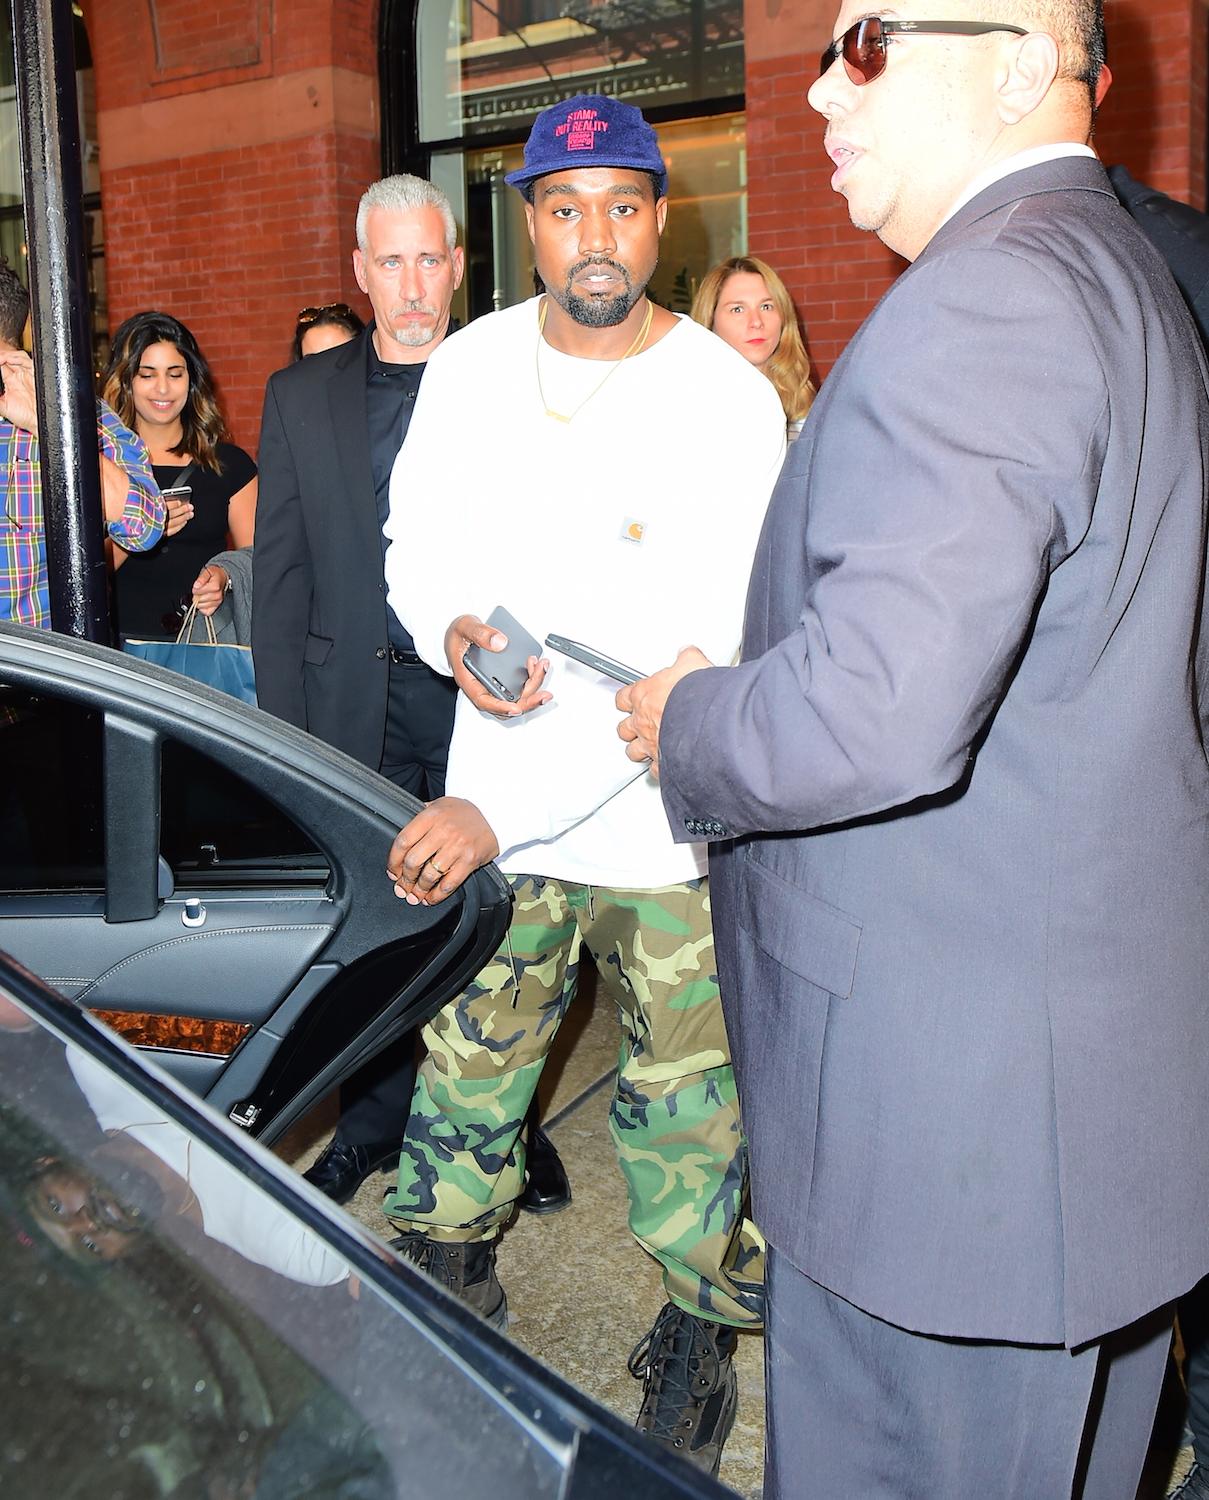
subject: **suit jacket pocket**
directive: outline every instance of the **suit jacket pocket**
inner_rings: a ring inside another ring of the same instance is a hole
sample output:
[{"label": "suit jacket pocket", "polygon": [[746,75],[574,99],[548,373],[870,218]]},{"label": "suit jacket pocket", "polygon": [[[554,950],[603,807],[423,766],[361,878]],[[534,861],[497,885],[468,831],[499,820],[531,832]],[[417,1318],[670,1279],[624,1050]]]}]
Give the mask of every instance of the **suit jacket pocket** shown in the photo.
[{"label": "suit jacket pocket", "polygon": [[319,666],[324,664],[330,654],[334,644],[331,639],[308,633],[305,643],[303,657],[304,663],[308,665]]},{"label": "suit jacket pocket", "polygon": [[761,949],[771,958],[806,981],[844,1000],[850,996],[853,988],[862,928],[852,917],[778,876],[749,856],[745,862],[739,894],[738,918]]},{"label": "suit jacket pocket", "polygon": [[852,992],[861,930],[851,918],[759,864],[748,855],[736,877],[735,979],[728,1008],[738,1010],[740,1024],[732,1031],[743,1122],[750,1141],[754,1214],[769,1241],[801,1266],[811,1202],[827,1043],[834,1007],[840,1008]]}]

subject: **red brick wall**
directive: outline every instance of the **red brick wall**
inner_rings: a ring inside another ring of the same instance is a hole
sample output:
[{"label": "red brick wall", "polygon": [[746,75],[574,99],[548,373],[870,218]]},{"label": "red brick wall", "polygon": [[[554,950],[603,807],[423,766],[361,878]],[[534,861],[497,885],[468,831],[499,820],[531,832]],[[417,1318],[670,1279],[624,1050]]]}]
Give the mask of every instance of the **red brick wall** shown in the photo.
[{"label": "red brick wall", "polygon": [[96,69],[107,265],[112,326],[136,311],[155,307],[180,317],[193,330],[213,367],[234,439],[255,451],[265,379],[286,361],[297,311],[303,306],[344,299],[368,317],[368,304],[356,287],[350,264],[357,198],[380,168],[376,73],[377,5],[364,0],[214,0],[202,9],[192,0],[91,0],[86,14]]},{"label": "red brick wall", "polygon": [[375,142],[342,140],[328,134],[128,167],[102,174],[113,326],[132,313],[151,307],[174,313],[193,331],[216,373],[223,402],[236,442],[255,449],[266,376],[287,361],[297,312],[302,306],[345,300],[368,316],[368,308],[353,282],[349,262],[359,188],[378,175]]},{"label": "red brick wall", "polygon": [[749,246],[782,275],[797,304],[816,371],[824,374],[835,362],[849,338],[904,264],[872,234],[857,232],[850,225],[845,200],[829,188],[833,166],[822,150],[822,120],[806,104],[805,91],[814,74],[799,55],[747,64]]},{"label": "red brick wall", "polygon": [[1167,193],[1205,209],[1207,71],[1209,67],[1209,11],[1206,0],[1108,0],[1105,7],[1113,85],[1102,108],[1095,143],[1105,162],[1122,162],[1136,176]]},{"label": "red brick wall", "polygon": [[[96,66],[107,254],[113,322],[150,305],[174,312],[195,330],[215,369],[236,440],[255,447],[264,379],[284,360],[296,312],[302,305],[344,299],[368,313],[349,268],[357,196],[379,172],[376,0],[212,0],[202,9],[192,0],[90,0],[85,9]],[[902,264],[873,237],[850,228],[844,201],[831,191],[820,122],[804,98],[839,8],[835,0],[749,0],[746,18],[750,248],[782,272],[802,313],[816,367],[824,374]],[[1106,0],[1114,81],[1096,141],[1103,155],[1166,191],[1205,206],[1209,0]]]},{"label": "red brick wall", "polygon": [[[804,94],[817,74],[817,58],[832,36],[837,0],[753,0],[746,6],[749,247],[782,273],[799,307],[815,367],[825,375],[863,318],[903,265],[872,235],[851,228],[844,201],[830,190],[831,165],[822,150],[822,120],[808,106]],[[1102,110],[1096,144],[1106,162],[1123,162],[1136,176],[1186,201],[1205,207],[1207,71],[1209,67],[1209,0],[1106,0],[1106,15],[1114,83]]]}]

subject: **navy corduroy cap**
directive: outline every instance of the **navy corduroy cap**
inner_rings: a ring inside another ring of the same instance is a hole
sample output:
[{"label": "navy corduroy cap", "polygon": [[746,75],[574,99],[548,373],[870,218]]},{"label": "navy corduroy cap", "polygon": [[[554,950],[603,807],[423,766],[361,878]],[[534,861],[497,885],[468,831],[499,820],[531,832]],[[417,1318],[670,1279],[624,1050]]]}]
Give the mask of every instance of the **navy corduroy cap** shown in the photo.
[{"label": "navy corduroy cap", "polygon": [[659,197],[667,195],[667,174],[655,132],[637,108],[604,95],[578,95],[547,108],[537,117],[525,146],[523,167],[506,175],[506,183],[520,189],[542,176],[580,166],[618,167],[649,172],[657,176]]}]

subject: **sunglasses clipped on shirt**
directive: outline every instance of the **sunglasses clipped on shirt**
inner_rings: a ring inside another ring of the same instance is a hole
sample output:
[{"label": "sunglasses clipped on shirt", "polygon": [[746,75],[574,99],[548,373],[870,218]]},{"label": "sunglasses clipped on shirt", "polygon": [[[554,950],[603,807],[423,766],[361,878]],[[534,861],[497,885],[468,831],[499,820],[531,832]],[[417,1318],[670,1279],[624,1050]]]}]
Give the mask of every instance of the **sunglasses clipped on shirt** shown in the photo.
[{"label": "sunglasses clipped on shirt", "polygon": [[877,17],[868,17],[852,25],[825,50],[820,59],[820,77],[827,73],[836,60],[842,57],[846,74],[853,84],[862,86],[873,81],[883,73],[887,64],[888,38],[894,34],[974,36],[1006,31],[1021,36],[1029,35],[1025,29],[1014,25],[967,21],[888,20]]}]

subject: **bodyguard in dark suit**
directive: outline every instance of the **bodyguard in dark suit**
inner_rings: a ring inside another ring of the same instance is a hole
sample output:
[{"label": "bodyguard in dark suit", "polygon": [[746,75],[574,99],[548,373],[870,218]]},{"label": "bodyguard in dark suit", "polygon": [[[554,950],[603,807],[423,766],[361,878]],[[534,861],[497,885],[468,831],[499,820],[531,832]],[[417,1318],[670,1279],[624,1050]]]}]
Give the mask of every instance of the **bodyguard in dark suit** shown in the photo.
[{"label": "bodyguard in dark suit", "polygon": [[[370,186],[359,204],[354,270],[374,309],[374,323],[348,344],[303,359],[272,376],[267,387],[259,453],[261,488],[255,545],[252,636],[259,705],[359,759],[423,800],[442,796],[456,692],[449,680],[431,671],[414,652],[414,643],[386,605],[383,566],[390,472],[405,435],[427,358],[448,332],[451,301],[465,267],[450,206],[441,190],[419,178],[397,175]],[[379,1056],[347,1087],[335,1140],[307,1175],[332,1196],[344,1202],[371,1170],[396,1159],[415,1078],[410,1039]]]},{"label": "bodyguard in dark suit", "polygon": [[[1205,344],[1209,348],[1209,216],[1134,179],[1123,166],[1111,166],[1108,173],[1119,200],[1163,256],[1187,302]],[[1191,1434],[1194,1457],[1192,1468],[1172,1495],[1183,1500],[1209,1500],[1209,1277],[1178,1301],[1177,1317],[1184,1354],[1183,1376],[1187,1395],[1186,1425]]]},{"label": "bodyguard in dark suit", "polygon": [[1187,301],[1204,342],[1209,343],[1209,217],[1188,205],[1136,180],[1123,165],[1109,167],[1110,179],[1120,201],[1163,256]]},{"label": "bodyguard in dark suit", "polygon": [[668,817],[680,836],[717,839],[710,873],[722,985],[751,1151],[755,1213],[771,1244],[768,1495],[1133,1500],[1171,1336],[1171,1303],[1209,1268],[1209,1106],[1200,1077],[1209,1042],[1209,778],[1196,695],[1208,667],[1202,629],[1209,429],[1204,357],[1168,269],[1118,204],[1087,146],[1104,32],[1096,0],[1006,4],[1004,22],[932,22],[933,0],[899,3],[894,21],[862,17],[864,0],[845,0],[810,103],[827,119],[826,143],[853,220],[913,262],[862,326],[824,386],[774,496],[753,573],[741,665],[711,669],[696,651],[619,697],[631,756],[658,755]]}]

